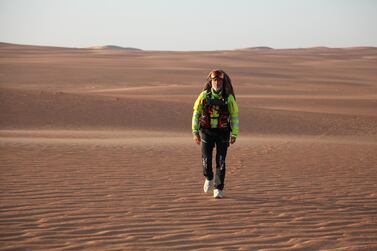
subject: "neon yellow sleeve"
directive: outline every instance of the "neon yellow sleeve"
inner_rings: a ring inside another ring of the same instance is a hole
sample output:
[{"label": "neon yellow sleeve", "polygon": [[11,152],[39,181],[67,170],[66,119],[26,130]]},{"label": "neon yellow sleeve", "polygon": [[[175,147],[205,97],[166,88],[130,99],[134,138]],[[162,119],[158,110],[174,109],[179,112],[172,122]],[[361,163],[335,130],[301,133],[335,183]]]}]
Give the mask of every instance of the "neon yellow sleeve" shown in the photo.
[{"label": "neon yellow sleeve", "polygon": [[239,119],[238,117],[239,109],[235,99],[233,95],[229,95],[228,100],[228,108],[230,115],[230,119],[232,131],[232,135],[233,137],[237,137],[239,132]]},{"label": "neon yellow sleeve", "polygon": [[202,102],[203,100],[204,94],[202,94],[206,92],[202,92],[198,97],[195,102],[193,108],[192,125],[192,132],[194,133],[198,133],[199,131],[199,119],[201,112],[203,104]]}]

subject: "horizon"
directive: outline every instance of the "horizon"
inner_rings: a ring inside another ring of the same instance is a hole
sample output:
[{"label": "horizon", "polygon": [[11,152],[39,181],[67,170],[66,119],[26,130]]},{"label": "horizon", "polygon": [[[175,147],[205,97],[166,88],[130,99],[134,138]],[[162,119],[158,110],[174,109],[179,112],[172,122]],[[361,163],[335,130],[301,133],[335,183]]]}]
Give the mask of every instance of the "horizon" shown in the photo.
[{"label": "horizon", "polygon": [[354,1],[350,0],[316,1],[309,0],[265,1],[256,0],[252,1],[238,0],[231,3],[224,0],[218,1],[210,0],[204,1],[194,0],[189,3],[177,3],[166,0],[152,1],[96,1],[82,0],[78,1],[14,0],[2,0],[0,4],[0,41],[7,43],[43,46],[82,48],[111,45],[161,51],[199,51],[232,50],[254,47],[268,47],[280,49],[324,47],[334,48],[357,47],[377,47],[377,30],[370,24],[377,23],[377,1],[367,0]]},{"label": "horizon", "polygon": [[226,51],[249,50],[284,50],[307,49],[357,49],[362,48],[369,49],[367,48],[373,49],[377,49],[377,46],[364,46],[364,45],[344,47],[336,47],[320,46],[322,45],[309,47],[283,48],[274,48],[266,46],[260,46],[240,48],[230,49],[205,50],[147,50],[142,48],[136,47],[127,47],[116,45],[109,45],[111,44],[103,45],[96,45],[85,47],[74,47],[64,46],[31,44],[21,44],[8,42],[0,41],[0,45],[2,44],[18,46],[46,47],[49,47],[59,49],[59,48],[64,49],[90,49],[97,50],[95,49],[122,50],[149,51],[151,52],[156,51],[156,52],[160,51],[173,52],[205,52]]}]

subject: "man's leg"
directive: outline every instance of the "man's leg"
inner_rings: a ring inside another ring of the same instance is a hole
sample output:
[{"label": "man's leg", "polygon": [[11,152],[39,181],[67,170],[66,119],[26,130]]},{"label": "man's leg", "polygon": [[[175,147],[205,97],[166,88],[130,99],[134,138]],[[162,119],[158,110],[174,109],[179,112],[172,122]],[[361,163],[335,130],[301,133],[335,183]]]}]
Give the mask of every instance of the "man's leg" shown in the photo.
[{"label": "man's leg", "polygon": [[216,189],[223,190],[224,186],[225,175],[226,169],[226,159],[227,151],[229,144],[229,133],[227,132],[220,132],[217,138],[216,143],[216,168],[215,187]]},{"label": "man's leg", "polygon": [[214,175],[213,173],[212,166],[212,157],[214,145],[214,142],[211,136],[208,132],[204,131],[201,134],[201,144],[202,160],[203,174],[207,179],[208,180],[212,180]]}]

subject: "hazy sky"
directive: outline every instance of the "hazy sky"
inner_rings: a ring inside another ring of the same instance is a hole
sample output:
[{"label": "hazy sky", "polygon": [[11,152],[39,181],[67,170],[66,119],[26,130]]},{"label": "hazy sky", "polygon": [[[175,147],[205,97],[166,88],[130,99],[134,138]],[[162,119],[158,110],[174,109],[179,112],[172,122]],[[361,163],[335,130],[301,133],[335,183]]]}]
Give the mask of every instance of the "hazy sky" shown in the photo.
[{"label": "hazy sky", "polygon": [[232,49],[259,46],[267,46],[277,48],[290,48],[320,46],[338,47],[361,46],[377,46],[377,0],[185,0],[29,0],[0,0],[0,41],[13,43],[73,47],[85,47],[99,45],[117,45],[127,47],[135,47],[147,50],[207,50]]}]

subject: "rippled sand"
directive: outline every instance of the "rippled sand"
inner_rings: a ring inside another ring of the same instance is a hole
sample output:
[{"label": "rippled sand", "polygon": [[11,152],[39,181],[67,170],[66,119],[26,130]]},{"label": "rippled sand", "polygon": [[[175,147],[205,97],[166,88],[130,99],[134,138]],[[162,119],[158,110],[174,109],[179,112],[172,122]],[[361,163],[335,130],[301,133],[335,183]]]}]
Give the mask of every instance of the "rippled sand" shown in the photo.
[{"label": "rippled sand", "polygon": [[[376,57],[376,48],[272,50],[252,50],[178,53],[172,52],[126,52],[99,50],[53,48],[0,44],[0,218],[0,250],[377,250],[377,100]],[[216,199],[202,191],[203,180],[201,168],[200,148],[192,142],[190,131],[192,105],[210,68],[214,68],[213,59],[218,59],[219,65],[233,76],[240,112],[240,138],[229,148],[224,199]]]},{"label": "rippled sand", "polygon": [[225,194],[223,199],[217,200],[202,192],[202,182],[199,149],[192,144],[190,136],[178,136],[147,142],[142,137],[139,142],[137,134],[128,139],[127,134],[113,135],[107,133],[100,138],[86,135],[82,137],[75,131],[76,138],[62,138],[59,132],[44,133],[42,137],[27,138],[20,134],[6,137],[8,133],[2,133],[0,158],[1,168],[1,236],[3,248],[52,249],[72,250],[83,249],[97,250],[110,249],[212,249],[217,248],[246,250],[267,248],[271,250],[345,248],[353,250],[377,248],[376,238],[377,189],[376,182],[377,144],[373,142],[349,142],[286,138],[271,138],[245,137],[229,149]]}]

